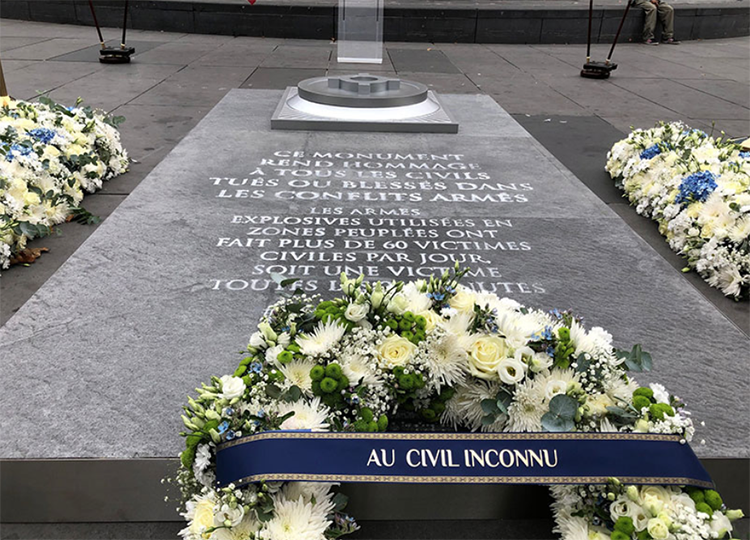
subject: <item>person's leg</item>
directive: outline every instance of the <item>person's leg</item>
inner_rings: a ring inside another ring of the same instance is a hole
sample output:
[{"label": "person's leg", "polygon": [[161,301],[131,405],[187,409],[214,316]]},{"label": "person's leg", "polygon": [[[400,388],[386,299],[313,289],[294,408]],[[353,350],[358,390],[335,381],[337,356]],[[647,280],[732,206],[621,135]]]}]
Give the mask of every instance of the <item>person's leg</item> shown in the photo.
[{"label": "person's leg", "polygon": [[673,7],[661,1],[658,6],[658,14],[663,28],[662,41],[667,41],[674,38],[674,11]]},{"label": "person's leg", "polygon": [[647,42],[654,39],[654,32],[656,27],[657,17],[657,7],[648,0],[635,0],[634,5],[641,8],[645,14],[645,18],[642,38],[644,42]]}]

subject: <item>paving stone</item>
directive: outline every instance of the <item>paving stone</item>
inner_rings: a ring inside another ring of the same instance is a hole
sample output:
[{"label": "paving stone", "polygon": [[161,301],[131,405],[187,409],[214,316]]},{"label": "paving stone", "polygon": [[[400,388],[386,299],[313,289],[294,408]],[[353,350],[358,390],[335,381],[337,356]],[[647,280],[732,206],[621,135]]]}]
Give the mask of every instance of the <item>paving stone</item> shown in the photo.
[{"label": "paving stone", "polygon": [[332,49],[328,47],[305,47],[284,45],[280,45],[262,62],[262,68],[306,68],[308,69],[327,68],[332,56]]},{"label": "paving stone", "polygon": [[501,106],[512,113],[541,114],[559,114],[566,115],[589,114],[586,109],[544,83],[527,74],[520,73],[512,77],[502,78],[497,78],[491,75],[487,76],[483,73],[476,76],[469,74],[469,78],[474,82],[481,91],[491,94]]},{"label": "paving stone", "polygon": [[276,43],[266,43],[265,41],[236,38],[207,53],[195,61],[193,65],[197,66],[201,65],[212,66],[232,66],[255,67],[259,66],[278,46]]},{"label": "paving stone", "polygon": [[428,50],[429,46],[421,49],[414,49],[387,47],[386,50],[395,68],[399,72],[451,73],[460,73],[460,70],[454,66],[442,52],[438,50]]},{"label": "paving stone", "polygon": [[15,70],[6,77],[6,81],[10,94],[21,99],[33,99],[40,93],[44,93],[103,69],[102,64],[83,62],[78,63],[70,62],[36,62],[21,69]]},{"label": "paving stone", "polygon": [[731,80],[681,79],[680,84],[690,87],[705,93],[725,100],[746,109],[750,106],[750,89],[747,84]]},{"label": "paving stone", "polygon": [[698,118],[709,117],[717,120],[722,119],[732,119],[737,117],[737,106],[725,100],[707,94],[672,81],[666,81],[662,79],[639,79],[635,81],[623,79],[612,80],[612,83],[652,102],[661,104],[665,107],[676,112],[686,118]]},{"label": "paving stone", "polygon": [[294,86],[299,82],[308,78],[317,77],[326,75],[326,69],[309,69],[295,68],[291,69],[258,67],[249,78],[242,83],[241,88],[272,89],[284,89],[289,86]]},{"label": "paving stone", "polygon": [[218,67],[190,66],[179,71],[133,101],[134,104],[151,105],[171,105],[178,103],[190,106],[206,106],[217,102],[232,88],[238,87],[250,74],[251,69],[242,67]]},{"label": "paving stone", "polygon": [[3,27],[0,33],[0,52],[4,53],[14,49],[27,46],[45,41],[49,38],[35,37],[11,37],[3,35],[5,30]]},{"label": "paving stone", "polygon": [[187,65],[197,60],[220,47],[221,43],[205,42],[194,42],[183,38],[174,42],[162,44],[139,53],[135,59],[141,63]]},{"label": "paving stone", "polygon": [[152,65],[137,63],[105,65],[97,63],[103,67],[93,73],[61,86],[51,92],[51,97],[63,103],[74,103],[78,96],[85,98],[87,104],[106,111],[110,111],[137,98],[163,81],[178,70],[180,66],[166,65]]},{"label": "paving stone", "polygon": [[32,60],[46,60],[70,52],[90,47],[98,42],[94,39],[78,39],[54,38],[34,44],[12,49],[3,54],[3,59]]},{"label": "paving stone", "polygon": [[442,94],[446,93],[459,94],[475,94],[480,91],[475,84],[466,75],[462,74],[426,73],[422,72],[399,72],[399,76],[405,79],[423,83],[429,88]]}]

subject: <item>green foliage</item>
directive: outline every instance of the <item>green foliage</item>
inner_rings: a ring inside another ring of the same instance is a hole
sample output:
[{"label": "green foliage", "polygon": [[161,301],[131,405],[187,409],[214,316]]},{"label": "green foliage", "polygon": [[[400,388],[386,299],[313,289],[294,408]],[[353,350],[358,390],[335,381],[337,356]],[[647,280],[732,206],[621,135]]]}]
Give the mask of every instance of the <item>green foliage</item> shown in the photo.
[{"label": "green foliage", "polygon": [[635,344],[630,352],[617,349],[615,350],[616,356],[620,359],[624,359],[626,367],[629,371],[640,372],[644,372],[651,371],[653,364],[652,358],[650,354],[642,350],[641,344]]},{"label": "green foliage", "polygon": [[578,408],[578,401],[571,397],[563,394],[560,394],[553,397],[550,401],[549,406],[550,410],[542,416],[542,426],[545,431],[554,432],[559,432],[572,431],[575,426],[575,418]]}]

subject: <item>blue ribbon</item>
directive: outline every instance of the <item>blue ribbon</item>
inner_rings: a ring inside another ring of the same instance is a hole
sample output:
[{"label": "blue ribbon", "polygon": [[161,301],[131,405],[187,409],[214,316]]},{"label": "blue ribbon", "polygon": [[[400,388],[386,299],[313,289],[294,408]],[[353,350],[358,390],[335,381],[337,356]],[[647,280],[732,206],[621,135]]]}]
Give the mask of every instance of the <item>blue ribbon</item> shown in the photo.
[{"label": "blue ribbon", "polygon": [[258,481],[313,481],[336,482],[552,484],[602,484],[614,477],[627,484],[690,485],[707,488],[713,487],[710,477],[689,446],[676,435],[619,433],[334,433],[323,432],[270,431],[230,441],[219,446],[217,456],[217,482],[221,487],[233,483],[237,486]]}]

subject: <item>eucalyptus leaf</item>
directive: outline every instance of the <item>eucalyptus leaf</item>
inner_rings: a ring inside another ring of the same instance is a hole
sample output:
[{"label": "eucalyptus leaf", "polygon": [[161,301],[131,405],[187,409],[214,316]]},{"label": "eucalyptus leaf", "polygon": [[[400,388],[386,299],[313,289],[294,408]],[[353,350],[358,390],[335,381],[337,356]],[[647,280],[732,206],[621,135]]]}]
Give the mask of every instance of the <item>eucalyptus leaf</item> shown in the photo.
[{"label": "eucalyptus leaf", "polygon": [[496,400],[490,399],[485,399],[481,401],[481,407],[484,413],[488,415],[498,415],[501,411],[498,406]]},{"label": "eucalyptus leaf", "polygon": [[339,512],[343,511],[346,507],[348,503],[348,497],[342,493],[338,493],[333,497],[332,501],[334,504],[334,511]]},{"label": "eucalyptus leaf", "polygon": [[266,393],[270,398],[274,399],[278,399],[281,395],[281,390],[276,385],[272,384],[268,384],[266,387]]},{"label": "eucalyptus leaf", "polygon": [[496,418],[494,414],[489,414],[487,415],[482,417],[481,423],[484,427],[490,425],[494,423]]},{"label": "eucalyptus leaf", "polygon": [[568,419],[553,415],[552,413],[548,412],[542,416],[541,422],[544,430],[550,432],[565,432],[572,431],[576,425],[572,419]]}]

